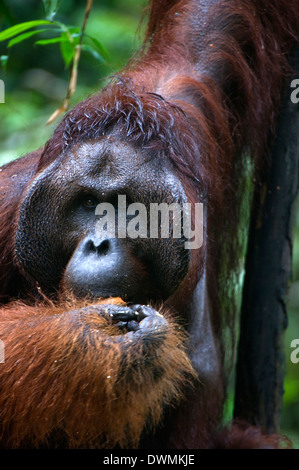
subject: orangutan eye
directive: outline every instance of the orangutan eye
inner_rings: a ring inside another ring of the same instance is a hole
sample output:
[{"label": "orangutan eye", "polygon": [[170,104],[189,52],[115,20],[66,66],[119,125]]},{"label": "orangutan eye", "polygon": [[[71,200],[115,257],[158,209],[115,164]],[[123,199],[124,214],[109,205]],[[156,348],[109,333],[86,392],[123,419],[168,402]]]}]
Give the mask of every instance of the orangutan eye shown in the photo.
[{"label": "orangutan eye", "polygon": [[98,204],[98,199],[93,196],[87,195],[89,196],[85,196],[82,201],[82,206],[87,209],[95,209]]}]

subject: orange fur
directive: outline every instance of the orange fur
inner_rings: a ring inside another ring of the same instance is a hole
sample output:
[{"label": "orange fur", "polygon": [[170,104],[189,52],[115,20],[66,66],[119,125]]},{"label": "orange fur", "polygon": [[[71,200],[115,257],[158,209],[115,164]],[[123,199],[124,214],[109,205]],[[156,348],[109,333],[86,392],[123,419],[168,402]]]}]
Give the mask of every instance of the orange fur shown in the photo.
[{"label": "orange fur", "polygon": [[[0,365],[0,436],[4,447],[30,447],[65,445],[69,447],[99,447],[110,448],[116,445],[123,447],[137,447],[144,427],[154,428],[162,416],[163,406],[175,404],[180,397],[181,389],[193,375],[191,364],[184,350],[183,337],[170,316],[166,315],[170,325],[164,341],[144,340],[120,333],[107,317],[94,312],[93,308],[102,313],[101,305],[107,304],[107,300],[89,306],[82,315],[83,302],[64,305],[42,305],[29,307],[19,303],[11,304],[0,312],[0,335],[5,345],[5,363]],[[110,303],[125,304],[119,299],[113,299]]]}]

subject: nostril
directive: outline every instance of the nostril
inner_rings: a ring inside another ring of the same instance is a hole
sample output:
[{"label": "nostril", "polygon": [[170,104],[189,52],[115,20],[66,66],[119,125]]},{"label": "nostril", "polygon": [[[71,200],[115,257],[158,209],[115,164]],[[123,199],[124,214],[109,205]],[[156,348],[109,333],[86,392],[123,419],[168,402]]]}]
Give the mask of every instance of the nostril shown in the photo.
[{"label": "nostril", "polygon": [[93,241],[91,240],[89,240],[86,244],[84,250],[85,254],[91,253],[95,253],[97,249],[96,250],[96,246],[95,246]]},{"label": "nostril", "polygon": [[99,243],[95,244],[93,240],[88,240],[86,244],[84,249],[84,253],[87,255],[91,253],[95,253],[100,256],[107,255],[110,248],[110,245],[109,240],[104,240]]},{"label": "nostril", "polygon": [[109,251],[110,245],[109,240],[103,240],[96,248],[96,250],[97,254],[102,255],[107,255],[108,251]]}]

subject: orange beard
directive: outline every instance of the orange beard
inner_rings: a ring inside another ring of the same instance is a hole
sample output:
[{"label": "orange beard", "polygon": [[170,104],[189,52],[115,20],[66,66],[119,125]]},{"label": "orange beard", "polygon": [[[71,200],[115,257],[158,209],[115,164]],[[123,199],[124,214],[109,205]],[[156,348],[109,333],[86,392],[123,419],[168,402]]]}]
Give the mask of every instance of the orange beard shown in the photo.
[{"label": "orange beard", "polygon": [[[141,434],[145,428],[153,430],[162,417],[164,406],[172,405],[180,399],[182,388],[195,374],[184,349],[184,337],[169,313],[165,313],[164,319],[158,314],[139,322],[140,328],[136,331],[121,330],[104,311],[107,299],[88,306],[82,302],[68,302],[58,307],[47,304],[32,307],[18,303],[11,304],[0,311],[0,337],[5,346],[5,363],[0,365],[0,436],[6,448],[58,446],[62,441],[64,446],[72,448],[98,447],[105,448],[121,447],[134,448],[138,446]],[[109,299],[109,304],[126,306],[122,299]]]}]

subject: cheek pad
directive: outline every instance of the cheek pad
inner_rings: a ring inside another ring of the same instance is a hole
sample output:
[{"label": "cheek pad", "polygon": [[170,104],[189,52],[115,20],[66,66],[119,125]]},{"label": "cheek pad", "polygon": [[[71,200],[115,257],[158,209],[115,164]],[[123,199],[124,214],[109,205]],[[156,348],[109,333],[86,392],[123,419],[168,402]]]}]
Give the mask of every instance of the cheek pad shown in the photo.
[{"label": "cheek pad", "polygon": [[27,193],[21,205],[16,234],[16,255],[18,260],[27,273],[48,289],[56,288],[60,280],[62,271],[67,261],[63,247],[63,226],[65,223],[62,218],[61,204],[63,200],[50,182],[50,177],[46,174],[42,173],[34,182]]}]

